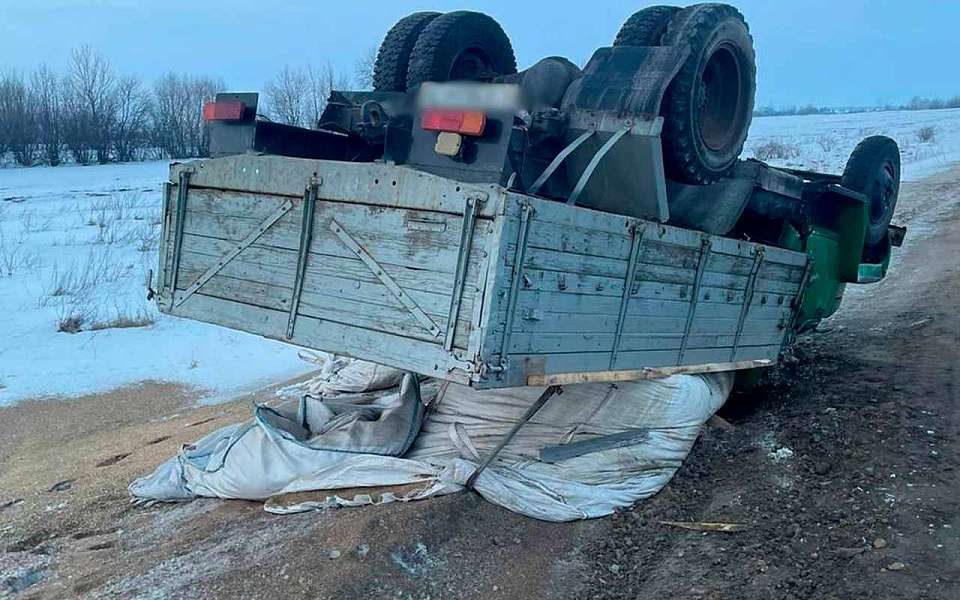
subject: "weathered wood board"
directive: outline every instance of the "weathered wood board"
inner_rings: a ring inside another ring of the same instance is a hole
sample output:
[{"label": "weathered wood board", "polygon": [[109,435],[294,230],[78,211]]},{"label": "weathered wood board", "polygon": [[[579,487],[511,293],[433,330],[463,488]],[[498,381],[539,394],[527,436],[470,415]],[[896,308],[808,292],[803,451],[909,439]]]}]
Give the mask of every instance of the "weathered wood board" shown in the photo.
[{"label": "weathered wood board", "polygon": [[807,257],[803,254],[516,194],[496,186],[465,184],[398,166],[245,155],[173,165],[166,195],[157,294],[162,312],[236,328],[312,348],[347,355],[479,387],[520,386],[555,378],[573,380],[654,368],[717,364],[741,365],[776,359],[786,339],[805,278]]}]

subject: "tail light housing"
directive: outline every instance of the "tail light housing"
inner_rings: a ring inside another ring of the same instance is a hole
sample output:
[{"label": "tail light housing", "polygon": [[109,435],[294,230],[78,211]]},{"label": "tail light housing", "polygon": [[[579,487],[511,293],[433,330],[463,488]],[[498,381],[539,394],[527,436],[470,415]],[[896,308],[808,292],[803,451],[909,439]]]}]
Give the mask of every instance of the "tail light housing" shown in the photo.
[{"label": "tail light housing", "polygon": [[428,109],[421,114],[421,126],[424,130],[442,132],[447,132],[470,136],[482,136],[486,125],[486,113],[478,111],[438,110]]},{"label": "tail light housing", "polygon": [[206,102],[203,107],[203,119],[206,121],[239,121],[243,120],[246,107],[242,101],[228,100]]}]

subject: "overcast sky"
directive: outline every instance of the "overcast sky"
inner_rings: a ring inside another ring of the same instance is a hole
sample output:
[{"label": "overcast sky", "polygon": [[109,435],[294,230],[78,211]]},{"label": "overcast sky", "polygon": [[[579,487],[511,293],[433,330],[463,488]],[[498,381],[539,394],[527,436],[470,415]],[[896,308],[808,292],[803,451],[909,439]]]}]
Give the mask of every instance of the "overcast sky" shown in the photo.
[{"label": "overcast sky", "polygon": [[[395,20],[415,10],[469,8],[493,15],[511,38],[521,69],[546,55],[562,54],[583,66],[595,48],[610,44],[623,19],[646,3],[629,1],[499,0],[486,1],[259,0],[0,0],[0,69],[29,70],[42,61],[57,69],[65,67],[72,47],[88,43],[106,54],[118,70],[150,80],[169,70],[221,76],[233,90],[258,90],[282,66],[330,61],[338,69],[352,74],[358,59],[376,45]],[[914,96],[951,96],[960,94],[960,1],[949,0],[733,0],[745,15],[754,35],[758,59],[758,104],[792,105],[810,103],[843,106],[905,101]]]}]

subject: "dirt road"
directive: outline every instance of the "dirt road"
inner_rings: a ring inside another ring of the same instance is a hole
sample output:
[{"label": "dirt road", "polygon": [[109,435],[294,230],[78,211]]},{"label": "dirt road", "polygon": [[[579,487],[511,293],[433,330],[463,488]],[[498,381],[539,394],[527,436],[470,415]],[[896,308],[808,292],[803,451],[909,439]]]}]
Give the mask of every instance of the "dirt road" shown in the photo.
[{"label": "dirt road", "polygon": [[[196,407],[192,391],[155,382],[71,401],[36,401],[0,409],[0,597],[146,597],[483,598],[960,598],[960,414],[956,408],[960,391],[960,167],[931,179],[904,186],[897,220],[910,225],[910,239],[887,282],[850,292],[844,311],[804,341],[773,380],[748,396],[734,397],[721,413],[732,426],[707,430],[675,479],[655,498],[607,519],[558,526],[519,517],[467,493],[412,504],[283,516],[269,515],[256,503],[203,500],[181,505],[135,508],[127,503],[125,485],[206,432],[249,415],[249,397],[213,407]],[[715,521],[745,524],[738,533],[702,533],[663,525],[662,521]]]}]

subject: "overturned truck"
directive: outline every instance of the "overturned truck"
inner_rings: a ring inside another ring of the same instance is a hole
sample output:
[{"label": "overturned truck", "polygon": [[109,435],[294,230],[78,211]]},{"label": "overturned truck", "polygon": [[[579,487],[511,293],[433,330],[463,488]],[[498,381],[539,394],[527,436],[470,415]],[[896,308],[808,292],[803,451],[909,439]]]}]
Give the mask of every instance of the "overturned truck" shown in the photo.
[{"label": "overturned truck", "polygon": [[610,46],[598,49],[582,70],[566,59],[551,56],[518,73],[510,42],[494,19],[477,12],[416,13],[401,20],[386,35],[376,59],[373,92],[334,91],[316,128],[291,127],[257,117],[257,94],[221,94],[204,108],[213,159],[173,164],[165,195],[160,263],[152,290],[162,311],[481,388],[637,379],[661,374],[742,369],[771,365],[795,336],[838,310],[845,284],[880,281],[905,230],[890,225],[899,187],[899,150],[889,137],[868,137],[854,150],[842,175],[795,171],[739,158],[751,119],[756,84],[752,39],[741,14],[727,5],[705,4],[684,8],[652,6],[629,17]]}]

